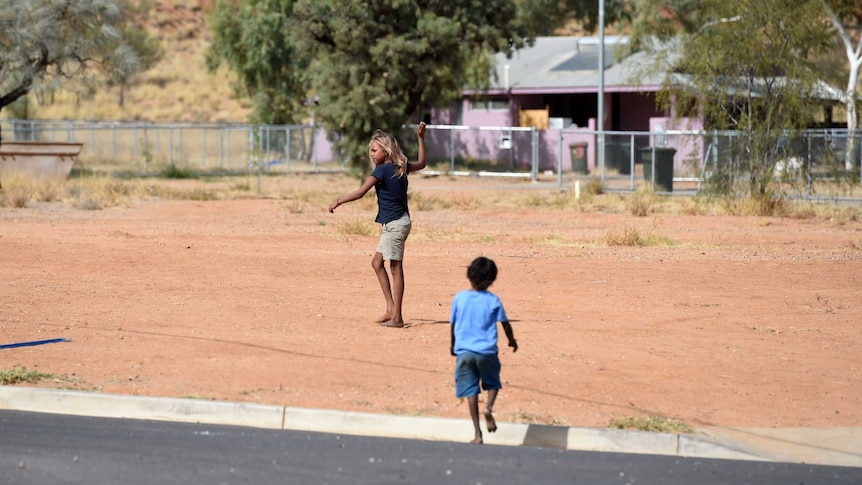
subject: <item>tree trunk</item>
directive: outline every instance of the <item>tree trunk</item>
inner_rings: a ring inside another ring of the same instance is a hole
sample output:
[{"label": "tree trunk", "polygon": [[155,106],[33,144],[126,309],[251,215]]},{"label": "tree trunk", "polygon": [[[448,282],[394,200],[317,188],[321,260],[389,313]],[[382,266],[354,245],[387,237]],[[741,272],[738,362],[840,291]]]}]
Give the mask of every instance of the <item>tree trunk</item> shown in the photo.
[{"label": "tree trunk", "polygon": [[857,82],[861,59],[850,59],[851,63],[846,96],[847,123],[848,137],[845,155],[845,168],[849,171],[854,169],[857,161],[858,143],[856,136],[858,125],[858,114],[857,110],[855,89]]},{"label": "tree trunk", "polygon": [[862,37],[855,50],[853,46],[853,40],[848,34],[841,20],[834,12],[827,1],[823,0],[822,4],[829,17],[833,27],[844,46],[850,68],[847,85],[843,100],[847,111],[847,124],[848,136],[845,154],[845,169],[849,171],[855,169],[857,145],[856,132],[858,128],[858,117],[856,101],[856,87],[860,66],[862,62]]}]

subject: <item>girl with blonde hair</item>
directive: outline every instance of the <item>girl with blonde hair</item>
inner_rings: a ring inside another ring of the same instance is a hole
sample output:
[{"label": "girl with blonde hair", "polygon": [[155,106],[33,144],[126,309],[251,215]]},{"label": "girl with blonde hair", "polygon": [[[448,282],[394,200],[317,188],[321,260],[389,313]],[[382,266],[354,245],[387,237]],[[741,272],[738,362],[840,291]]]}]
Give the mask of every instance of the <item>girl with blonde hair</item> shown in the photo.
[{"label": "girl with blonde hair", "polygon": [[[374,132],[369,143],[369,156],[374,167],[372,173],[358,189],[336,199],[329,207],[330,214],[342,204],[360,199],[374,186],[377,195],[378,211],[375,222],[382,224],[382,233],[375,253],[372,259],[372,267],[380,284],[386,304],[386,311],[376,322],[383,326],[397,328],[404,327],[402,308],[404,289],[403,259],[405,243],[412,226],[408,205],[408,174],[426,168],[426,156],[424,139],[426,127],[424,122],[420,122],[417,132],[419,145],[417,162],[409,162],[395,137],[384,131],[379,129]],[[390,263],[388,274],[385,265],[387,259]]]}]

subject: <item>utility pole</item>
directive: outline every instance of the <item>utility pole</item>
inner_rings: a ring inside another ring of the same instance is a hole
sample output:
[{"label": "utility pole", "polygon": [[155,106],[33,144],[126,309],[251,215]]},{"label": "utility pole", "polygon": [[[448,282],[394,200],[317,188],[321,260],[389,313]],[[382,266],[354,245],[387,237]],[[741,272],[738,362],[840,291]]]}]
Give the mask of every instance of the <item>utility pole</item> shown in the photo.
[{"label": "utility pole", "polygon": [[598,59],[598,83],[597,118],[598,140],[597,155],[599,159],[598,167],[600,167],[602,188],[605,184],[605,163],[604,106],[604,55],[605,51],[604,44],[604,0],[599,0],[598,21],[599,46]]}]

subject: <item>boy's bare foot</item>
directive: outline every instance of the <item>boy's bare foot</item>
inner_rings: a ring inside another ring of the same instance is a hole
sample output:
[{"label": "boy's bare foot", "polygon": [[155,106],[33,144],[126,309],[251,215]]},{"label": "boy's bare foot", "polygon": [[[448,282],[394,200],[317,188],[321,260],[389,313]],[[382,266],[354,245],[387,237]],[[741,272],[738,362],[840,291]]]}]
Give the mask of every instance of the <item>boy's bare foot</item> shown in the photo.
[{"label": "boy's bare foot", "polygon": [[379,317],[375,322],[381,324],[392,320],[393,316],[390,312],[386,312],[383,316]]},{"label": "boy's bare foot", "polygon": [[403,320],[402,322],[397,322],[393,320],[392,320],[387,321],[378,323],[382,326],[393,328],[403,328],[404,326]]},{"label": "boy's bare foot", "polygon": [[483,444],[483,441],[482,437],[476,437],[478,438],[474,438],[470,443],[475,444]]},{"label": "boy's bare foot", "polygon": [[486,426],[489,432],[494,433],[497,429],[496,423],[491,411],[484,411],[484,415],[486,422]]}]

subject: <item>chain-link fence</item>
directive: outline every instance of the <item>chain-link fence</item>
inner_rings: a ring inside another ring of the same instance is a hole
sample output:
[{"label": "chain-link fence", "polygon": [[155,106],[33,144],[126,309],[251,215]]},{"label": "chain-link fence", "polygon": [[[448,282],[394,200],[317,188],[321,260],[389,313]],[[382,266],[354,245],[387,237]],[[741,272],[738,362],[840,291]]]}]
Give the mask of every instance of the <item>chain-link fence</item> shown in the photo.
[{"label": "chain-link fence", "polygon": [[76,161],[76,170],[112,174],[144,175],[163,171],[167,166],[203,172],[246,172],[260,170],[279,173],[340,169],[337,162],[325,152],[327,159],[320,160],[320,131],[309,125],[269,126],[194,124],[161,124],[65,121],[0,120],[4,141],[73,142],[83,143],[83,148]]},{"label": "chain-link fence", "polygon": [[[709,192],[744,195],[763,186],[787,196],[814,199],[857,199],[860,195],[860,160],[862,156],[862,135],[850,136],[846,130],[812,130],[782,134],[763,144],[741,132],[667,131],[642,132],[596,131],[580,128],[538,130],[524,127],[477,127],[429,124],[427,136],[428,171],[458,175],[519,177],[536,181],[555,177],[559,189],[570,189],[572,180],[598,179],[605,191],[633,191],[648,183],[658,192],[691,194]],[[347,157],[339,155],[323,130],[310,125],[271,126],[204,124],[166,124],[64,121],[0,120],[3,141],[79,142],[84,144],[74,168],[80,172],[138,175],[156,174],[171,166],[199,172],[259,173],[278,174],[345,170]],[[416,153],[415,125],[406,125],[396,134],[411,159]]]},{"label": "chain-link fence", "polygon": [[[741,131],[716,132],[671,130],[658,132],[599,132],[580,130],[561,130],[558,135],[557,174],[561,187],[565,185],[564,175],[599,178],[606,190],[634,191],[644,184],[650,184],[656,192],[689,194],[710,193],[742,196],[757,193],[765,193],[805,199],[858,200],[862,197],[860,186],[860,161],[862,157],[862,135],[850,136],[847,130],[811,130],[780,133],[768,139],[753,137]],[[598,144],[604,138],[604,161],[599,160]],[[565,144],[569,147],[568,154],[563,148]]]}]

